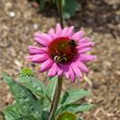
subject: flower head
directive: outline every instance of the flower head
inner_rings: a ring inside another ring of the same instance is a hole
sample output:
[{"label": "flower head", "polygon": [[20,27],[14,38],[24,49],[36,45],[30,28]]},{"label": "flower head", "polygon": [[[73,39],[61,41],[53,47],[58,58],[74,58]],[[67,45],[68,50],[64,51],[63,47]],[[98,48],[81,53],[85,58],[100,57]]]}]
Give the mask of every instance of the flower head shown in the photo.
[{"label": "flower head", "polygon": [[39,32],[35,34],[35,41],[42,47],[39,47],[29,46],[29,53],[31,54],[28,58],[28,60],[32,61],[32,62],[41,64],[40,70],[41,72],[48,71],[48,76],[53,77],[57,75],[57,76],[66,75],[64,76],[68,79],[72,79],[73,82],[77,76],[79,78],[81,79],[83,73],[87,73],[88,71],[88,69],[85,64],[89,61],[95,60],[97,58],[93,55],[90,55],[86,53],[91,50],[91,49],[94,44],[94,42],[91,42],[89,38],[85,38],[84,36],[84,32],[83,30],[77,31],[79,32],[74,33],[74,27],[72,26],[68,28],[69,27],[66,27],[62,29],[60,26],[60,24],[58,24],[57,23],[55,31],[54,29],[50,29],[48,33],[49,34]]}]

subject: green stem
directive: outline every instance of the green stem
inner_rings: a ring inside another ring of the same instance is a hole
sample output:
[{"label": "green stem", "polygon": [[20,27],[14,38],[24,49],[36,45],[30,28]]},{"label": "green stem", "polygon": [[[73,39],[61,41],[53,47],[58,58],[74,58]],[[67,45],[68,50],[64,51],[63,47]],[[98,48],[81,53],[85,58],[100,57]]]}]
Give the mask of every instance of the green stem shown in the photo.
[{"label": "green stem", "polygon": [[62,0],[57,0],[58,12],[59,12],[60,22],[62,29],[63,27],[63,13],[62,4]]},{"label": "green stem", "polygon": [[62,85],[63,81],[63,77],[59,77],[58,80],[55,93],[51,107],[50,114],[48,120],[54,120],[55,113],[57,109],[59,101],[61,95]]},{"label": "green stem", "polygon": [[[48,120],[54,120],[56,110],[57,110],[58,105],[61,94],[63,80],[63,76],[62,76],[58,78],[58,80],[57,84],[56,89],[52,103],[50,111],[50,116],[49,114]],[[63,24],[63,15],[62,4],[62,0],[57,0],[57,1],[58,10],[60,19],[60,24],[62,28],[64,27]]]}]

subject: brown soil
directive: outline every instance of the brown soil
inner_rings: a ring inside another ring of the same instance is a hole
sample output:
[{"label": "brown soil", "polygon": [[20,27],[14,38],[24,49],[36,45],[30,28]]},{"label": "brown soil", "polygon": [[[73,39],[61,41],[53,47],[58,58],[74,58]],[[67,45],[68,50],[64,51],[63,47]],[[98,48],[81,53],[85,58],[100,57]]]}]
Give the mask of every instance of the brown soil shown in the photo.
[{"label": "brown soil", "polygon": [[[119,58],[120,60],[120,0],[86,0],[86,2],[82,8],[82,10],[75,15],[72,19],[65,22],[65,25],[75,25],[78,30],[81,26],[86,31],[86,35],[91,37],[94,42],[95,40],[96,44],[92,53],[98,55],[98,61],[94,63],[88,64],[91,69],[88,75],[89,79],[89,82],[82,84],[78,81],[71,85],[71,81],[66,81],[64,88],[69,87],[81,87],[91,89],[93,95],[89,98],[86,98],[87,101],[96,104],[96,106],[92,111],[87,112],[82,115],[85,120],[120,120],[120,63]],[[37,75],[45,79],[45,75],[38,73],[38,66],[27,62],[25,58],[28,54],[28,45],[35,45],[33,38],[34,33],[39,30],[46,32],[49,28],[54,27],[58,19],[57,14],[54,9],[49,6],[45,8],[45,12],[39,13],[38,10],[38,5],[35,3],[31,3],[25,0],[0,0],[0,24],[1,22],[0,29],[0,70],[6,72],[15,77],[19,74],[20,69],[23,67],[29,67],[35,70]],[[9,88],[3,80],[0,73],[0,111],[7,105],[13,103],[13,98],[9,91]]]}]

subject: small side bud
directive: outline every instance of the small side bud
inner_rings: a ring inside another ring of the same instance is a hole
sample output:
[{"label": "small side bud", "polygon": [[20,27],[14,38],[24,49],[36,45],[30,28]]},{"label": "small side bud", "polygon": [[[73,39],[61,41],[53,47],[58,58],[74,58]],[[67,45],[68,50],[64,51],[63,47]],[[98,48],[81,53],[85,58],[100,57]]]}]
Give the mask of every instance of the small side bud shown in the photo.
[{"label": "small side bud", "polygon": [[23,68],[20,73],[20,77],[28,76],[29,77],[33,77],[34,75],[34,73],[31,69],[27,68]]},{"label": "small side bud", "polygon": [[71,112],[64,112],[58,116],[56,120],[77,120],[77,118],[75,114]]}]

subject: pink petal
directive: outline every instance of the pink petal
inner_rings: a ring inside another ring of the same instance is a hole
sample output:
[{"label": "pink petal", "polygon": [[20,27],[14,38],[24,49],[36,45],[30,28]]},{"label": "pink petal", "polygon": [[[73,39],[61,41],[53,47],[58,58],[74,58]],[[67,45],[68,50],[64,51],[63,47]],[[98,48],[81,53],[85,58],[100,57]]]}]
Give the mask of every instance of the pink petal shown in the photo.
[{"label": "pink petal", "polygon": [[63,74],[63,70],[59,69],[58,72],[58,76],[61,76]]},{"label": "pink petal", "polygon": [[60,70],[59,69],[58,74],[62,74],[64,70],[64,74],[66,74],[69,70],[69,65],[67,65],[59,64],[58,67]]},{"label": "pink petal", "polygon": [[64,71],[65,72],[67,72],[69,69],[69,65],[59,64],[58,63],[58,67]]},{"label": "pink petal", "polygon": [[47,48],[40,48],[33,46],[29,46],[29,53],[32,54],[38,54],[47,52]]},{"label": "pink petal", "polygon": [[76,64],[74,62],[73,64],[72,62],[71,67],[76,75],[81,78],[82,76],[82,74],[80,70]]},{"label": "pink petal", "polygon": [[85,64],[80,61],[76,61],[77,66],[82,70],[80,71],[87,72],[88,72],[88,69],[85,65]]},{"label": "pink petal", "polygon": [[93,55],[82,54],[82,56],[81,54],[79,60],[82,61],[89,62],[87,61],[92,61],[97,59],[97,57]]},{"label": "pink petal", "polygon": [[52,39],[48,34],[42,33],[36,33],[35,36],[35,40],[39,43],[45,46],[48,46],[49,44],[52,40]]},{"label": "pink petal", "polygon": [[48,55],[46,54],[35,54],[37,55],[32,55],[26,58],[29,60],[33,62],[39,63],[44,61],[48,59]]},{"label": "pink petal", "polygon": [[44,39],[38,38],[40,37],[36,37],[34,38],[36,42],[44,46],[48,46],[48,42],[43,40]]},{"label": "pink petal", "polygon": [[79,53],[85,53],[91,50],[93,48],[90,47],[85,48],[79,49]]},{"label": "pink petal", "polygon": [[52,66],[53,62],[51,59],[48,59],[43,63],[41,65],[40,71],[43,72],[47,70]]},{"label": "pink petal", "polygon": [[92,42],[88,42],[84,43],[80,43],[77,45],[81,48],[86,47],[91,47],[96,43]]},{"label": "pink petal", "polygon": [[66,78],[69,79],[70,77],[70,72],[69,71],[65,73]]},{"label": "pink petal", "polygon": [[52,73],[52,76],[55,76],[56,75],[58,70],[57,67],[58,66],[54,66]]},{"label": "pink petal", "polygon": [[48,33],[54,40],[55,38],[56,40],[57,36],[55,33],[54,29],[50,29]]},{"label": "pink petal", "polygon": [[70,66],[70,70],[69,73],[70,77],[72,80],[72,82],[74,82],[76,77],[75,76],[74,72]]},{"label": "pink petal", "polygon": [[50,69],[48,73],[48,76],[53,77],[56,75],[58,70],[57,67],[56,63],[53,63],[53,64]]},{"label": "pink petal", "polygon": [[71,26],[68,31],[68,37],[72,37],[73,36],[74,26]]},{"label": "pink petal", "polygon": [[56,33],[59,37],[61,35],[62,31],[61,25],[59,24],[57,24],[56,27]]},{"label": "pink petal", "polygon": [[90,38],[87,37],[85,38],[80,39],[80,43],[84,43],[92,41],[90,39]]},{"label": "pink petal", "polygon": [[72,75],[74,74],[71,68],[72,67],[69,67],[69,71],[66,72],[65,75],[68,80],[71,76]]},{"label": "pink petal", "polygon": [[39,37],[50,42],[52,41],[51,35],[50,37],[49,35],[45,33],[41,33]]},{"label": "pink petal", "polygon": [[62,32],[61,37],[67,37],[68,33],[68,29],[69,28],[65,27]]},{"label": "pink petal", "polygon": [[76,75],[73,75],[71,76],[72,82],[75,82],[76,77],[74,76]]},{"label": "pink petal", "polygon": [[77,40],[78,40],[82,39],[84,35],[84,31],[83,30],[79,30],[81,31],[75,33],[72,37],[72,39]]}]

